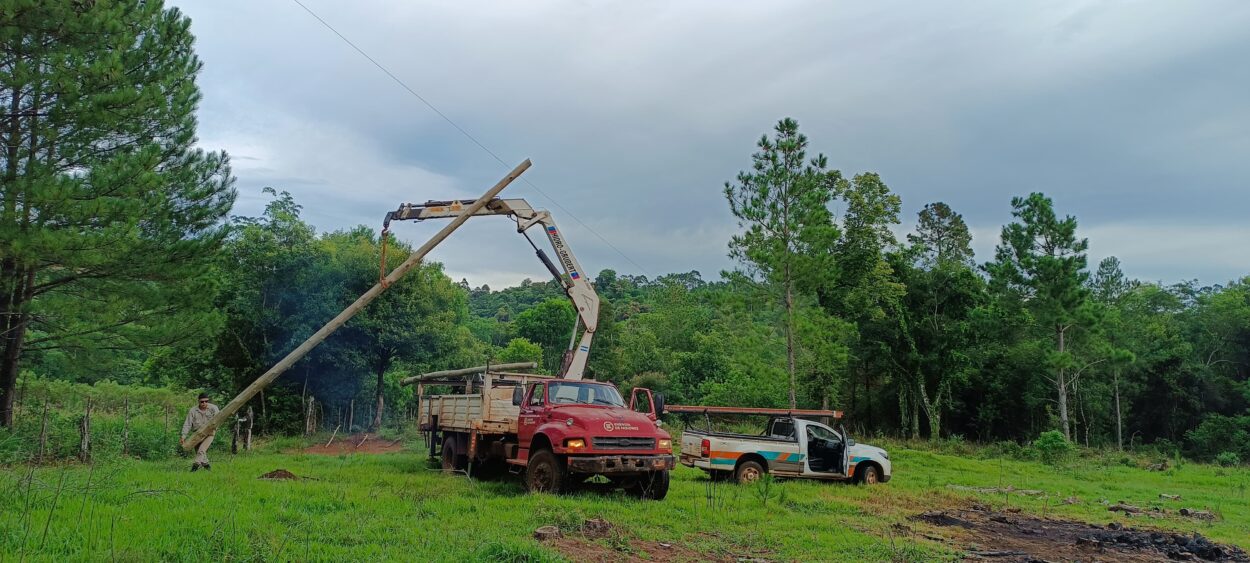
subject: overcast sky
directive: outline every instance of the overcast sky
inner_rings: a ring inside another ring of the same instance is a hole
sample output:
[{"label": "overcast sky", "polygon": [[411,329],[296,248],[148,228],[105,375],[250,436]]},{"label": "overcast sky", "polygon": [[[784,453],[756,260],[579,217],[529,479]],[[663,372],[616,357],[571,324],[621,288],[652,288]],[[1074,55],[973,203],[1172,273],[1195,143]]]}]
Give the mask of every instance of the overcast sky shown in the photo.
[{"label": "overcast sky", "polygon": [[[503,194],[551,209],[588,273],[606,269],[651,275],[696,269],[709,279],[730,266],[725,247],[736,226],[722,194],[723,184],[749,165],[756,140],[782,117],[795,117],[817,151],[847,175],[875,170],[904,201],[902,234],[927,202],[944,201],[966,217],[979,260],[990,259],[1013,196],[1040,190],[1053,198],[1058,212],[1078,216],[1081,235],[1090,238],[1090,266],[1108,254],[1120,257],[1127,275],[1153,281],[1223,283],[1250,271],[1250,1],[983,2],[422,2],[300,0],[509,164],[503,166],[356,52],[291,0],[177,0],[193,21],[202,71],[201,146],[230,152],[240,194],[236,214],[259,215],[264,185],[292,192],[318,230],[380,225],[384,213],[402,203],[478,195],[523,158],[532,158],[535,166]],[[546,272],[505,218],[471,221],[433,253],[454,278],[501,288],[527,277],[545,281]],[[442,223],[396,226],[397,235],[420,244]]]}]

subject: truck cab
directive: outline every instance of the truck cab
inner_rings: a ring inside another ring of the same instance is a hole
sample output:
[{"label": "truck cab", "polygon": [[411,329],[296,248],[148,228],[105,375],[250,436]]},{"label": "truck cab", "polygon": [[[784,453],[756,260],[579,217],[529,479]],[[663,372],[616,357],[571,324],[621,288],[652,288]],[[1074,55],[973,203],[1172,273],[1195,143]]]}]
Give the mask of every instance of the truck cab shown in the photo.
[{"label": "truck cab", "polygon": [[751,435],[689,429],[683,434],[681,463],[703,469],[713,476],[732,476],[741,483],[753,482],[767,472],[777,476],[831,480],[853,480],[870,484],[888,481],[893,473],[888,454],[883,449],[855,442],[842,428],[835,429],[815,421],[778,415],[769,419],[761,435]]},{"label": "truck cab", "polygon": [[646,389],[635,389],[628,407],[615,386],[607,383],[584,380],[551,379],[532,383],[513,395],[519,407],[516,456],[508,458],[508,463],[526,468],[526,484],[532,490],[559,492],[572,484],[602,474],[613,483],[642,498],[662,499],[667,492],[670,470],[675,466],[671,436],[661,428],[658,418],[663,412],[662,398]]}]

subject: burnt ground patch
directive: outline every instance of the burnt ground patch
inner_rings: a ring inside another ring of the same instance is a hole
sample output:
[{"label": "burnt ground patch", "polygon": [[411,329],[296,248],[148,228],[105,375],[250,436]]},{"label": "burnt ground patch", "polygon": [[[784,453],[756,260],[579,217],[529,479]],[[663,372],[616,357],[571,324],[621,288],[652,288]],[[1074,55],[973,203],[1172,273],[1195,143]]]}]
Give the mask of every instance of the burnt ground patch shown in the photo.
[{"label": "burnt ground patch", "polygon": [[1114,522],[1105,526],[1072,521],[1041,518],[1014,513],[997,512],[975,506],[970,509],[931,511],[913,516],[909,520],[940,528],[943,535],[951,538],[965,550],[965,559],[971,561],[1038,562],[1049,561],[1223,561],[1250,562],[1250,556],[1239,548],[1215,543],[1196,533],[1192,535],[1154,530],[1130,528]]},{"label": "burnt ground patch", "polygon": [[766,557],[757,559],[756,554],[734,557],[722,554],[701,552],[682,545],[641,539],[634,537],[602,518],[586,519],[581,525],[566,530],[556,526],[546,526],[536,531],[535,536],[540,542],[553,548],[571,560],[580,562],[611,563],[675,562],[716,562],[767,561]]}]

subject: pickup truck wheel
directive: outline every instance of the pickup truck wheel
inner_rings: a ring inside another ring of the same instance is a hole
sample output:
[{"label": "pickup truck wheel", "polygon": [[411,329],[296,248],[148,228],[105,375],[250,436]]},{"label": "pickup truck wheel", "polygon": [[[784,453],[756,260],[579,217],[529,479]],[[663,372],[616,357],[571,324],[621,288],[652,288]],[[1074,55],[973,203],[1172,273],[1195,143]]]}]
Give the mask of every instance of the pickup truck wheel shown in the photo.
[{"label": "pickup truck wheel", "polygon": [[530,456],[525,477],[527,487],[530,492],[545,492],[553,494],[558,494],[568,489],[568,481],[567,472],[558,459],[550,450],[543,449]]},{"label": "pickup truck wheel", "polygon": [[670,484],[670,476],[669,471],[665,470],[648,473],[635,479],[626,489],[627,493],[637,498],[647,500],[663,500],[666,496],[668,492]]},{"label": "pickup truck wheel", "polygon": [[736,481],[740,484],[750,484],[760,479],[765,473],[763,466],[755,461],[745,461],[738,466],[735,472]]},{"label": "pickup truck wheel", "polygon": [[875,465],[869,464],[862,464],[858,470],[860,483],[866,485],[876,485],[879,481],[879,473]]}]

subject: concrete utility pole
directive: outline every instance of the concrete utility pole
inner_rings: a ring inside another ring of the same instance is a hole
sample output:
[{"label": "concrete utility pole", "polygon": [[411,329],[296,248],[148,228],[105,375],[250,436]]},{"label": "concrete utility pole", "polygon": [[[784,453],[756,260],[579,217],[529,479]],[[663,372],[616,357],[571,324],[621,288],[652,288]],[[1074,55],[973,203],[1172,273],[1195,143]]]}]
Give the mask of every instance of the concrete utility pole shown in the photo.
[{"label": "concrete utility pole", "polygon": [[505,188],[531,166],[530,160],[526,159],[470,205],[466,206],[461,214],[408,257],[404,262],[345,309],[235,397],[212,418],[207,425],[188,438],[182,447],[189,451],[193,449],[227,419],[233,415],[249,400],[306,355],[394,283],[419,264],[426,254],[445,239],[472,216],[483,208]]}]

